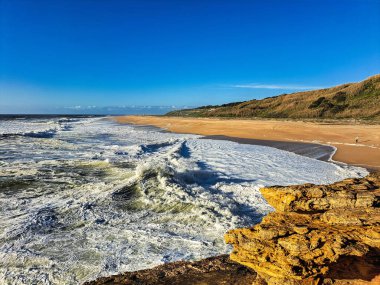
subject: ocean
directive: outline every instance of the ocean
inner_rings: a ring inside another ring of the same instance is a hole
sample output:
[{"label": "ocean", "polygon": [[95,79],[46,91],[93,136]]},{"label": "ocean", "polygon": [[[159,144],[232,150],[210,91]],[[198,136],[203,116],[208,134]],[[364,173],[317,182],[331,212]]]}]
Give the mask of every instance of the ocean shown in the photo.
[{"label": "ocean", "polygon": [[200,136],[170,133],[156,128],[127,125],[121,125],[105,117],[67,116],[1,116],[0,121],[0,284],[77,284],[100,277],[127,271],[149,268],[162,263],[180,260],[194,260],[230,252],[231,248],[224,243],[223,234],[229,229],[257,224],[266,214],[273,210],[260,195],[259,188],[264,186],[309,183],[327,184],[349,177],[359,177],[367,174],[366,169],[323,161],[270,147],[246,144],[223,140],[204,139]]}]

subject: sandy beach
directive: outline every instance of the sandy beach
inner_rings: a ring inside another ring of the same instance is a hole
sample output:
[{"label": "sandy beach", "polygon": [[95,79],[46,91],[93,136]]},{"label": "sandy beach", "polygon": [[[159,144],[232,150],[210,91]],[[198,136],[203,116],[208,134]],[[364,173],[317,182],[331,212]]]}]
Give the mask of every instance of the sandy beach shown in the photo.
[{"label": "sandy beach", "polygon": [[200,135],[211,136],[219,135],[237,138],[275,141],[284,142],[303,142],[324,144],[334,146],[337,150],[333,157],[334,160],[354,165],[366,167],[373,170],[380,170],[380,125],[352,124],[346,122],[340,123],[325,123],[294,121],[266,120],[246,120],[203,118],[187,118],[152,116],[119,116],[113,118],[119,123],[126,123],[142,125],[150,125],[162,128],[172,132],[198,134]]}]

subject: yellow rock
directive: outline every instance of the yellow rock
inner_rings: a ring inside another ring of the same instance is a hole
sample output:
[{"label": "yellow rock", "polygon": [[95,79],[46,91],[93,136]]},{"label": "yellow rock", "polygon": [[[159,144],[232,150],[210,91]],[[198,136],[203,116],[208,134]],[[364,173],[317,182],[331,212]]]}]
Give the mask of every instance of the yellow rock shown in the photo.
[{"label": "yellow rock", "polygon": [[330,185],[317,185],[307,184],[299,186],[275,187],[264,188],[260,190],[265,198],[277,211],[265,217],[261,223],[251,228],[230,230],[225,236],[225,241],[234,246],[230,258],[255,270],[259,274],[258,284],[358,284],[367,284],[373,279],[380,274],[380,174],[372,174],[362,179],[349,179]]}]

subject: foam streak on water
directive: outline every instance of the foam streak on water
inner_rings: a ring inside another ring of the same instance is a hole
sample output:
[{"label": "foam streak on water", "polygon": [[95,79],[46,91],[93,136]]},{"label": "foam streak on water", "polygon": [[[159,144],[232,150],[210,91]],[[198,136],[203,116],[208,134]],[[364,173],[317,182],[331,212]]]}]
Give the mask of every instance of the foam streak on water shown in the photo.
[{"label": "foam streak on water", "polygon": [[368,173],[362,168],[344,167],[264,146],[244,145],[229,141],[203,140],[197,136],[165,133],[155,129],[116,124],[103,118],[66,118],[32,119],[0,121],[0,284],[76,284],[102,276],[151,267],[166,262],[183,259],[191,260],[229,252],[230,248],[223,243],[223,235],[228,229],[251,225],[257,222],[272,209],[261,196],[258,190],[261,186],[308,183],[330,183],[347,177],[362,176]]}]

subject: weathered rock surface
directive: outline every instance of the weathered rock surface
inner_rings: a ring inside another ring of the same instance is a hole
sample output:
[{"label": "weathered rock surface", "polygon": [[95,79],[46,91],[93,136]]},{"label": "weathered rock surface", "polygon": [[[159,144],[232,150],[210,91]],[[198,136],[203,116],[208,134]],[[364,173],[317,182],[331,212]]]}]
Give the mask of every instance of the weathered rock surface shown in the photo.
[{"label": "weathered rock surface", "polygon": [[363,284],[371,283],[380,285],[380,174],[373,174],[361,179],[348,179],[334,184],[321,186],[309,184],[299,186],[273,187],[261,189],[263,196],[277,210],[265,217],[261,223],[251,228],[236,229],[228,232],[225,236],[226,242],[233,245],[234,249],[230,256],[233,260],[253,269],[258,273],[257,284]]},{"label": "weathered rock surface", "polygon": [[128,272],[118,275],[108,277],[100,278],[98,280],[85,283],[84,285],[157,285],[219,285],[223,284],[228,285],[243,285],[252,284],[257,274],[248,268],[230,260],[226,254],[221,256],[213,257],[193,262],[184,262],[182,261],[164,264],[151,269],[142,270],[133,272]]}]

